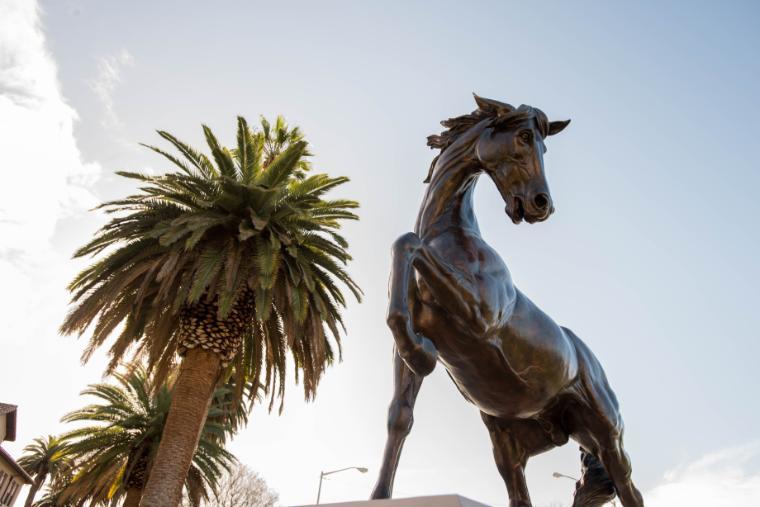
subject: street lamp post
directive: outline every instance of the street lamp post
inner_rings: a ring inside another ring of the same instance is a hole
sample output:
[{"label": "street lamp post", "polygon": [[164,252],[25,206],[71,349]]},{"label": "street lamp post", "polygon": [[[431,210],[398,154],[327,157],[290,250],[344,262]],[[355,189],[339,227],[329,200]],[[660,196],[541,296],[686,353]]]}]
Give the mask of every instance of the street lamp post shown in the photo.
[{"label": "street lamp post", "polygon": [[579,479],[576,478],[568,475],[557,472],[553,472],[553,474],[552,474],[554,478],[565,478],[570,479],[577,482]]},{"label": "street lamp post", "polygon": [[345,471],[355,469],[361,473],[365,473],[369,470],[364,467],[348,467],[340,469],[326,472],[322,471],[320,473],[320,477],[317,497],[316,504],[319,505],[320,501],[322,485],[322,482],[325,476]]}]

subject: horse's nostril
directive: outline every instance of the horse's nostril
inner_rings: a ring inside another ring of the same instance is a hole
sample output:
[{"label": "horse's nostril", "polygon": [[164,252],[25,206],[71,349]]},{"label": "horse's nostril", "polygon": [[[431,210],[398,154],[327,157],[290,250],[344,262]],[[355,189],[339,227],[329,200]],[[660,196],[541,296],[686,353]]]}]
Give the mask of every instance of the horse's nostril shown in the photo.
[{"label": "horse's nostril", "polygon": [[534,203],[537,208],[541,210],[545,210],[549,205],[550,201],[548,195],[544,193],[538,193],[534,198]]}]

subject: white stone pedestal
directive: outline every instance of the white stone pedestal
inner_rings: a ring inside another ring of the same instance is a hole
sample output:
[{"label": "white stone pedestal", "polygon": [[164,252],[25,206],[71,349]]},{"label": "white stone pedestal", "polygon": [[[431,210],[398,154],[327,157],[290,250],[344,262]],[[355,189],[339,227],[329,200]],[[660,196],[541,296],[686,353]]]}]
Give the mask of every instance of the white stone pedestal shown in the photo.
[{"label": "white stone pedestal", "polygon": [[[430,496],[398,499],[358,501],[324,504],[320,504],[320,506],[331,507],[489,507],[488,505],[481,503],[456,495],[441,495],[437,496]],[[317,507],[311,505],[301,507]]]}]

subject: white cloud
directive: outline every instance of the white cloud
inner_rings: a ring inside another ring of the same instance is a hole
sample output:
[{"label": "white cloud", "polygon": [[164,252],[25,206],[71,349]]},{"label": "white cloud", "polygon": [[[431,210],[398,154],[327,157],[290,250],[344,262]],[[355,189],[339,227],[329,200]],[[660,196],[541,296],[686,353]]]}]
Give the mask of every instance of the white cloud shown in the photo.
[{"label": "white cloud", "polygon": [[0,187],[0,257],[19,259],[27,255],[39,256],[47,249],[58,219],[90,207],[97,202],[89,189],[101,170],[96,163],[84,163],[72,132],[77,113],[64,101],[56,75],[56,66],[46,48],[37,6],[33,1],[11,0],[0,4],[0,131],[3,147],[0,158],[3,181]]},{"label": "white cloud", "polygon": [[[71,252],[54,248],[55,236],[61,234],[61,219],[80,224],[87,211],[99,201],[90,190],[102,171],[97,163],[84,161],[74,137],[75,110],[66,103],[58,81],[56,65],[46,46],[37,3],[33,0],[0,0],[0,188],[0,279],[4,287],[0,294],[0,373],[1,401],[19,405],[20,420],[17,441],[2,445],[16,457],[33,437],[57,432],[58,419],[77,404],[77,392],[103,369],[84,369],[79,366],[81,343],[58,336],[57,329],[66,312],[68,297],[65,287],[80,266],[69,259]],[[76,243],[83,243],[90,232],[74,226]],[[104,358],[98,357],[91,362],[102,365]]]},{"label": "white cloud", "polygon": [[125,49],[123,49],[117,54],[98,59],[98,72],[96,76],[89,84],[92,89],[103,106],[105,112],[104,125],[108,127],[112,127],[119,126],[121,123],[116,113],[113,97],[113,93],[118,84],[122,83],[123,68],[134,65],[134,57]]},{"label": "white cloud", "polygon": [[[4,289],[0,294],[0,342],[2,346],[0,370],[4,401],[20,403],[27,412],[39,417],[41,423],[60,417],[60,413],[48,416],[38,407],[32,407],[26,400],[35,393],[45,400],[45,393],[54,394],[48,382],[28,383],[23,387],[12,379],[22,378],[33,367],[68,375],[68,367],[55,366],[66,354],[72,355],[80,345],[71,340],[65,345],[55,332],[66,311],[67,297],[65,285],[78,267],[68,259],[72,252],[54,248],[54,241],[59,233],[62,219],[79,220],[98,202],[91,189],[101,172],[99,164],[84,161],[73,135],[77,113],[64,99],[57,76],[57,67],[46,46],[37,3],[32,0],[3,0],[0,4],[0,158],[0,275]],[[26,428],[19,428],[22,433],[37,423],[25,419]],[[86,239],[86,232],[82,232],[78,242]],[[71,367],[75,370],[77,363],[75,355]]]},{"label": "white cloud", "polygon": [[693,507],[744,507],[752,505],[760,505],[760,440],[743,445],[729,448],[707,455],[692,463],[667,472],[664,482],[653,489],[646,495],[648,507],[688,506]]}]

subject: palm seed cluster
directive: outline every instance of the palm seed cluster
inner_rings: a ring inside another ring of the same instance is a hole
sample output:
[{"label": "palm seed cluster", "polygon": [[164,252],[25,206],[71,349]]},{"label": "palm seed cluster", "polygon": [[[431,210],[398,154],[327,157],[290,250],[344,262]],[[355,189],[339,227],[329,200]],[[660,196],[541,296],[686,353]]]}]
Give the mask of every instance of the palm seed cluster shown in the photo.
[{"label": "palm seed cluster", "polygon": [[197,347],[219,354],[225,367],[229,364],[241,346],[244,334],[249,333],[253,324],[249,316],[254,312],[254,299],[253,292],[245,289],[228,315],[223,321],[218,318],[218,303],[213,301],[209,302],[202,300],[197,303],[185,307],[180,311],[179,328],[178,332],[181,338],[178,350],[179,356],[184,356],[188,350]]}]

